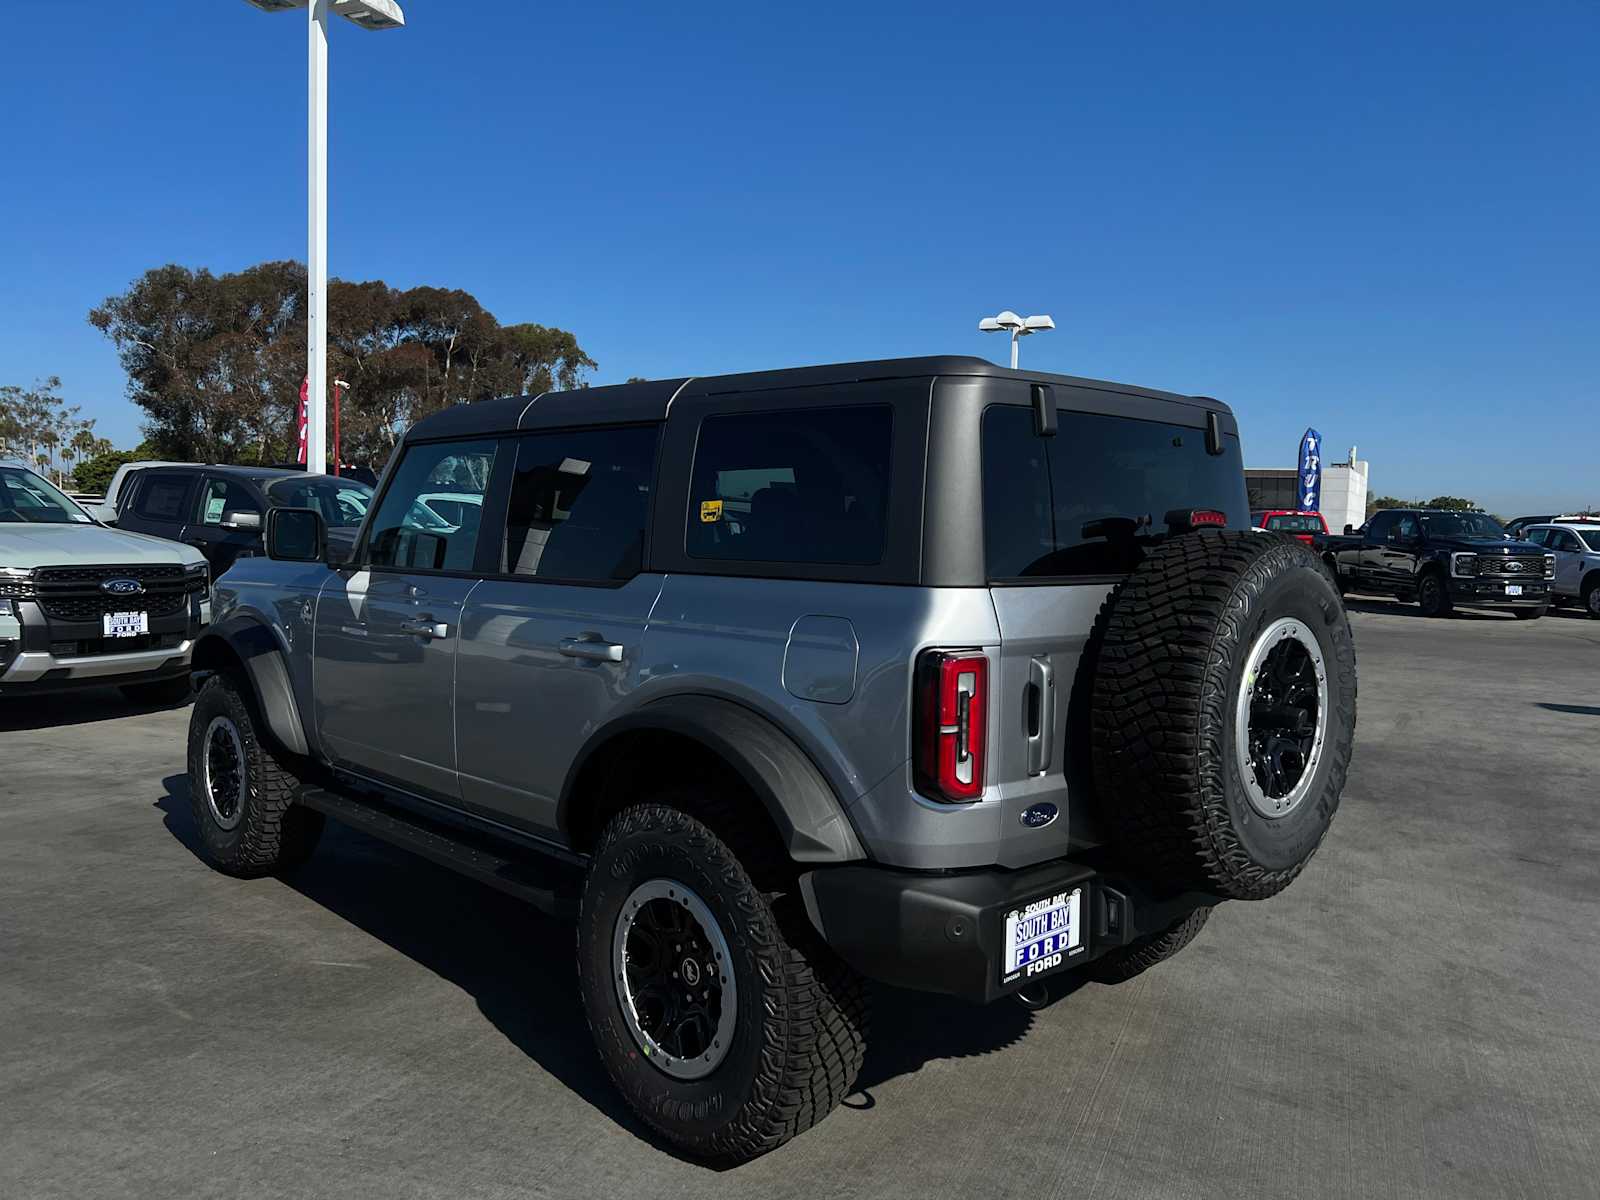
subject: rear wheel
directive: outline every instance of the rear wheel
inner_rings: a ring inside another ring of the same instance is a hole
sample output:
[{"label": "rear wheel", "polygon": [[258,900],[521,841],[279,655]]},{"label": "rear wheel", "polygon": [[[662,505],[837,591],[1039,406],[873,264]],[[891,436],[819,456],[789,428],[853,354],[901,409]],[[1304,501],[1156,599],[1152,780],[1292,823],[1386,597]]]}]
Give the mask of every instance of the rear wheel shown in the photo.
[{"label": "rear wheel", "polygon": [[[749,1160],[784,1143],[826,1116],[852,1088],[865,1054],[866,998],[861,979],[819,940],[793,891],[775,886],[760,828],[740,829],[738,818],[707,824],[683,809],[707,810],[698,797],[683,796],[683,803],[646,803],[625,809],[606,826],[593,855],[581,905],[578,942],[580,981],[586,1015],[607,1073],[637,1114],[682,1151],[731,1163]],[[716,807],[718,817],[739,811],[736,804]]]},{"label": "rear wheel", "polygon": [[1202,906],[1162,932],[1145,937],[1106,953],[1088,965],[1088,973],[1091,978],[1104,984],[1114,984],[1128,981],[1176,954],[1194,939],[1209,919],[1211,908]]},{"label": "rear wheel", "polygon": [[1442,576],[1437,571],[1429,570],[1418,582],[1417,599],[1422,615],[1428,617],[1446,617],[1452,612],[1453,606]]},{"label": "rear wheel", "polygon": [[1255,899],[1273,895],[1291,882],[1320,844],[1337,808],[1349,761],[1356,713],[1355,657],[1346,609],[1318,558],[1301,544],[1231,532],[1206,532],[1171,538],[1150,554],[1113,596],[1096,670],[1091,708],[1096,792],[1130,864],[1149,877],[1229,898]]},{"label": "rear wheel", "polygon": [[229,676],[217,673],[205,681],[192,708],[188,744],[188,772],[191,807],[206,854],[219,870],[247,878],[295,868],[311,855],[323,829],[323,814],[297,804],[301,782],[260,739],[251,703]]}]

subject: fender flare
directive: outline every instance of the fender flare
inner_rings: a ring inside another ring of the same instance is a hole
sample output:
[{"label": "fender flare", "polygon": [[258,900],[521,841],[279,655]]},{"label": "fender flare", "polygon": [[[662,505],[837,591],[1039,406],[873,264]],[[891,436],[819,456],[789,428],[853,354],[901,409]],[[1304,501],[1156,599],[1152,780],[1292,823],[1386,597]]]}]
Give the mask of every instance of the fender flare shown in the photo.
[{"label": "fender flare", "polygon": [[707,695],[682,694],[651,701],[595,731],[579,751],[565,776],[558,808],[558,825],[564,834],[570,834],[575,786],[588,762],[618,737],[634,731],[655,731],[679,735],[692,740],[719,756],[741,777],[770,815],[793,861],[811,864],[858,862],[868,857],[836,794],[812,761],[790,736],[766,718],[735,702]]},{"label": "fender flare", "polygon": [[197,641],[192,656],[193,669],[197,672],[216,671],[233,660],[238,663],[272,737],[291,753],[304,757],[310,755],[309,746],[293,692],[284,648],[270,627],[260,620],[246,615],[234,615],[207,630]]}]

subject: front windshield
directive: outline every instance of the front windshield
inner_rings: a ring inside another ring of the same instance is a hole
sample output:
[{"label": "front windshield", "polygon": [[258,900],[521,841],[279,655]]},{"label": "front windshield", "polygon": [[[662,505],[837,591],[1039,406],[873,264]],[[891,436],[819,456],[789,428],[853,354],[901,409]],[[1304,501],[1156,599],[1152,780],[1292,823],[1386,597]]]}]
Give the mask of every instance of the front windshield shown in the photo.
[{"label": "front windshield", "polygon": [[1484,513],[1474,512],[1446,512],[1428,513],[1424,512],[1419,517],[1428,536],[1437,537],[1502,538],[1506,535],[1503,527],[1492,517]]},{"label": "front windshield", "polygon": [[39,476],[23,468],[0,467],[0,523],[93,524],[92,518],[56,488]]},{"label": "front windshield", "polygon": [[357,480],[331,476],[284,477],[269,485],[266,492],[273,507],[312,508],[320,512],[325,523],[331,527],[349,527],[359,525],[365,516],[373,494],[373,488]]}]

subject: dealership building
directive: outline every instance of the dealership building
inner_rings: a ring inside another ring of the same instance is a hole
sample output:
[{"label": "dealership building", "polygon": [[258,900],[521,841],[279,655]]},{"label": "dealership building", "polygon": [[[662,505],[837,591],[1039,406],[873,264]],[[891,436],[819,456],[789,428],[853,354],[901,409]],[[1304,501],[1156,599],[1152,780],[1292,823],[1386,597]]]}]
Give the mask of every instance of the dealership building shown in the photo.
[{"label": "dealership building", "polygon": [[[1321,511],[1329,529],[1337,534],[1347,525],[1359,526],[1365,522],[1368,493],[1368,461],[1357,459],[1355,447],[1351,447],[1347,461],[1339,463],[1324,463],[1322,471],[1321,496]],[[1299,506],[1298,473],[1294,467],[1282,468],[1246,468],[1245,473],[1251,510],[1272,509],[1296,510]]]}]

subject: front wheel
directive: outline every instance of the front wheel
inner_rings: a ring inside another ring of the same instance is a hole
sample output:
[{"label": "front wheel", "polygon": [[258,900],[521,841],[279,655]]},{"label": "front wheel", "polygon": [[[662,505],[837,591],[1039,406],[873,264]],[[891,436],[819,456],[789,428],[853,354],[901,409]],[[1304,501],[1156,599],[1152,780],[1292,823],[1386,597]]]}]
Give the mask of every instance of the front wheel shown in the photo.
[{"label": "front wheel", "polygon": [[301,782],[261,740],[252,704],[231,677],[218,673],[205,681],[192,707],[188,743],[188,778],[191,807],[207,857],[223,872],[247,878],[295,868],[311,855],[323,829],[323,814],[297,804]]},{"label": "front wheel", "polygon": [[1600,619],[1600,580],[1592,579],[1584,584],[1581,600],[1587,615],[1592,619]]},{"label": "front wheel", "polygon": [[1422,576],[1418,584],[1417,599],[1422,615],[1426,617],[1444,617],[1451,613],[1453,606],[1442,577],[1436,572],[1431,571]]},{"label": "front wheel", "polygon": [[753,837],[725,827],[718,832],[676,805],[651,802],[628,808],[611,820],[596,847],[582,897],[578,941],[580,983],[586,1015],[607,1073],[638,1116],[687,1154],[729,1162],[743,1162],[779,1146],[826,1116],[852,1088],[864,1058],[866,1002],[862,981],[819,940],[793,892],[765,891],[751,879]]}]

